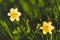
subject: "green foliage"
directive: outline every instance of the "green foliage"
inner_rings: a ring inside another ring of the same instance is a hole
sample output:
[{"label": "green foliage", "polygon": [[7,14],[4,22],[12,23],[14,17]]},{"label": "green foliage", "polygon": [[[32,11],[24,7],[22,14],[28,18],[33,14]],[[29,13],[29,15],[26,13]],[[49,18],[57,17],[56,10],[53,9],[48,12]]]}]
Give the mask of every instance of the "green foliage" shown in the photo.
[{"label": "green foliage", "polygon": [[[60,40],[60,0],[0,0],[0,40]],[[48,34],[44,35],[43,34],[41,30],[40,29],[41,25],[42,26],[43,21],[48,21],[48,18],[50,18],[55,28],[52,32],[54,33],[51,35]],[[16,22],[18,21],[11,22],[9,16],[8,18],[7,12],[8,14],[11,8],[18,8],[18,11],[22,13],[22,16],[20,17],[20,21]]]}]

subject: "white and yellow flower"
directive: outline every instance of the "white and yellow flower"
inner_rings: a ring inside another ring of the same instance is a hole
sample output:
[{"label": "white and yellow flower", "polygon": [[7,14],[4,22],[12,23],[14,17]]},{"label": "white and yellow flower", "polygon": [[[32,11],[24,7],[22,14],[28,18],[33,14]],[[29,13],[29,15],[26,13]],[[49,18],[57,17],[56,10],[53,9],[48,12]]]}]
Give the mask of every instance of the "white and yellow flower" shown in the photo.
[{"label": "white and yellow flower", "polygon": [[43,34],[47,34],[48,33],[52,34],[52,31],[55,27],[51,25],[53,23],[51,22],[50,22],[46,23],[48,22],[43,22],[43,26],[39,28],[43,30]]},{"label": "white and yellow flower", "polygon": [[6,15],[10,16],[10,20],[12,21],[16,20],[19,21],[19,16],[20,18],[21,14],[22,13],[18,12],[18,8],[13,9],[12,7],[10,10],[10,11],[11,12]]}]

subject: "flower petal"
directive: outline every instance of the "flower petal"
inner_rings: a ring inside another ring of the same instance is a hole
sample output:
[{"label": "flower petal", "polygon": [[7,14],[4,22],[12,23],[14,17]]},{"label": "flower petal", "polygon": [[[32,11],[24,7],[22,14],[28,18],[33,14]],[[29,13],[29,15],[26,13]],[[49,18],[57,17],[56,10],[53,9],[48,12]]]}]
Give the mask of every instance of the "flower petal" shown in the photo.
[{"label": "flower petal", "polygon": [[48,25],[47,22],[43,22],[43,26],[47,26]]},{"label": "flower petal", "polygon": [[22,15],[19,11],[18,14],[18,16],[21,16]]},{"label": "flower petal", "polygon": [[43,29],[43,32],[44,36],[47,32],[48,31],[44,31]]},{"label": "flower petal", "polygon": [[49,26],[49,29],[52,30],[56,27],[53,26]]},{"label": "flower petal", "polygon": [[15,11],[18,12],[18,8],[15,8]]},{"label": "flower petal", "polygon": [[19,21],[19,17],[17,17],[16,20]]},{"label": "flower petal", "polygon": [[16,20],[14,18],[10,17],[10,20],[12,21]]},{"label": "flower petal", "polygon": [[40,27],[40,29],[43,29],[43,27]]},{"label": "flower petal", "polygon": [[50,34],[53,34],[51,33],[53,32],[49,31]]},{"label": "flower petal", "polygon": [[9,16],[10,16],[10,13],[6,14]]},{"label": "flower petal", "polygon": [[14,10],[12,7],[10,10],[11,13],[15,11]]},{"label": "flower petal", "polygon": [[51,25],[52,23],[53,22],[48,22],[48,25]]}]

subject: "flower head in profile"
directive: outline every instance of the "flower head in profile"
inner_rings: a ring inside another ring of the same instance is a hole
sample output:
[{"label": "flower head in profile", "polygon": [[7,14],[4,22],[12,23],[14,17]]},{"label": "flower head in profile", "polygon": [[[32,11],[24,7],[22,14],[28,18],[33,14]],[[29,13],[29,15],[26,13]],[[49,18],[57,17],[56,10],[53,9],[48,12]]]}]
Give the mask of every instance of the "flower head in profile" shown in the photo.
[{"label": "flower head in profile", "polygon": [[51,22],[50,22],[46,23],[48,22],[43,22],[43,26],[39,28],[43,30],[43,34],[47,34],[48,33],[52,34],[52,31],[55,27],[51,25],[53,23]]},{"label": "flower head in profile", "polygon": [[22,13],[18,12],[18,8],[13,9],[15,8],[11,8],[10,11],[11,12],[6,15],[10,16],[10,20],[12,21],[16,20],[19,21],[19,16],[20,18],[21,14]]}]

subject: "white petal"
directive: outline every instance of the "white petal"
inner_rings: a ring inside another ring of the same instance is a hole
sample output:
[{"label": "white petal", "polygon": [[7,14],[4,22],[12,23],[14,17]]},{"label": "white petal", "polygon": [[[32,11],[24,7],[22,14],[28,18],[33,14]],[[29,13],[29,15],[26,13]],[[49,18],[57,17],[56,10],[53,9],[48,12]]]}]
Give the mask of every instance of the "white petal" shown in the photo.
[{"label": "white petal", "polygon": [[48,22],[48,25],[51,25],[52,23],[53,22]]},{"label": "white petal", "polygon": [[18,10],[18,8],[15,8],[16,13]]},{"label": "white petal", "polygon": [[49,29],[52,30],[56,27],[53,26],[49,26]]},{"label": "white petal", "polygon": [[43,22],[43,26],[47,26],[49,24],[47,22]]},{"label": "white petal", "polygon": [[16,20],[14,18],[10,17],[10,20],[12,21]]},{"label": "white petal", "polygon": [[47,32],[48,31],[44,31],[43,29],[43,32],[44,36]]},{"label": "white petal", "polygon": [[53,32],[49,31],[50,34],[53,34],[51,33]]},{"label": "white petal", "polygon": [[15,19],[17,20],[18,21],[19,21],[19,17]]},{"label": "white petal", "polygon": [[10,16],[10,13],[6,14],[9,16]]},{"label": "white petal", "polygon": [[43,29],[43,27],[40,27],[40,29]]},{"label": "white petal", "polygon": [[21,16],[22,15],[19,11],[18,14],[18,16]]},{"label": "white petal", "polygon": [[10,12],[13,12],[15,10],[12,8],[11,7]]}]

